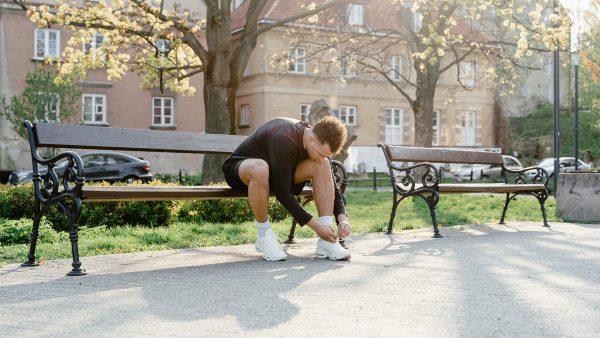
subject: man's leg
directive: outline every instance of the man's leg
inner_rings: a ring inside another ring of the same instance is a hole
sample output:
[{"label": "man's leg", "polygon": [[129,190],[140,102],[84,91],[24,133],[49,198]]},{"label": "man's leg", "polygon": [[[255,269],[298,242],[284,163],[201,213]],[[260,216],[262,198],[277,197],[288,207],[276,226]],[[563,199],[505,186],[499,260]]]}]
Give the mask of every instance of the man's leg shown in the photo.
[{"label": "man's leg", "polygon": [[269,186],[269,166],[266,161],[259,159],[246,159],[239,165],[238,174],[242,182],[248,186],[248,196],[255,219],[258,232],[258,237],[255,246],[257,250],[263,254],[264,259],[271,261],[283,260],[287,258],[287,254],[280,248],[277,237],[270,227],[268,216]]},{"label": "man's leg", "polygon": [[295,174],[295,183],[300,183],[308,180],[312,180],[313,190],[313,196],[319,216],[333,216],[334,194],[335,193],[331,171],[331,166],[329,160],[324,158],[319,161],[308,160],[303,161],[297,166]]},{"label": "man's leg", "polygon": [[[319,222],[323,225],[333,227],[334,223],[333,207],[334,203],[334,189],[330,163],[328,159],[324,158],[318,161],[312,160],[305,160],[298,165],[295,174],[295,182],[298,183],[311,179],[313,184],[313,196],[319,215]],[[350,251],[342,247],[338,241],[330,242],[320,238],[317,241],[317,248],[316,253],[317,257],[325,258],[329,258],[333,260],[345,260],[351,257]]]},{"label": "man's leg", "polygon": [[268,204],[270,187],[269,186],[269,166],[267,162],[261,159],[245,159],[240,165],[238,171],[239,176],[243,183],[248,186],[248,195],[254,216],[257,222],[263,223],[268,221]]}]

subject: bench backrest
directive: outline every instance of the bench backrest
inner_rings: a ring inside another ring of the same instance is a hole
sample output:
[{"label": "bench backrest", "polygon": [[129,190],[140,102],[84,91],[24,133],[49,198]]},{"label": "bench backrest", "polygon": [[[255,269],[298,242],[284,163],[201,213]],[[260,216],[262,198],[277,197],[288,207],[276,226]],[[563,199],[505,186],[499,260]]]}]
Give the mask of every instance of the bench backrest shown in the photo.
[{"label": "bench backrest", "polygon": [[386,156],[386,160],[394,162],[418,162],[441,163],[454,163],[504,165],[503,156],[499,153],[482,151],[458,150],[430,148],[395,146],[379,144],[383,149]]},{"label": "bench backrest", "polygon": [[186,153],[230,153],[247,137],[239,135],[207,134],[175,131],[163,131],[120,128],[112,128],[92,126],[60,124],[36,123],[33,128],[36,147],[123,150]]}]

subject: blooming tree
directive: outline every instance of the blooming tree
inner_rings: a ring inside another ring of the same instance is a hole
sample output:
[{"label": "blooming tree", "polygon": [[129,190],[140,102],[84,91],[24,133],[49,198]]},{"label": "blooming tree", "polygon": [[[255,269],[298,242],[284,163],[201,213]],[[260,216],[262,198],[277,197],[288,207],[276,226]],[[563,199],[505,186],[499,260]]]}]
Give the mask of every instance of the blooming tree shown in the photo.
[{"label": "blooming tree", "polygon": [[[271,23],[260,23],[261,13],[269,1],[265,0],[245,0],[239,9],[245,13],[240,27],[233,27],[231,0],[204,0],[199,8],[194,10],[176,3],[169,9],[163,0],[118,0],[89,2],[84,5],[78,0],[58,0],[52,5],[29,5],[21,0],[13,0],[24,8],[31,19],[40,26],[62,26],[76,31],[63,52],[59,69],[64,78],[69,74],[76,73],[83,78],[89,69],[105,68],[110,80],[118,80],[130,69],[141,75],[145,86],[159,86],[192,96],[196,90],[189,82],[190,77],[203,72],[204,95],[206,118],[206,133],[235,133],[235,97],[247,63],[259,35],[275,27],[281,26],[301,18],[316,15],[325,9],[345,3],[348,0],[322,0],[309,2],[294,15]],[[223,158],[209,156],[203,167],[205,181],[219,180],[221,176],[219,168]],[[103,34],[102,44],[96,49],[107,57],[99,58],[83,51],[79,46],[93,41],[98,34]]]},{"label": "blooming tree", "polygon": [[[350,79],[360,76],[371,76],[391,86],[408,102],[415,117],[415,146],[432,146],[432,123],[434,111],[434,98],[443,73],[457,74],[454,90],[460,88],[471,91],[474,87],[474,71],[485,76],[483,83],[495,87],[503,94],[509,94],[515,90],[515,83],[522,69],[540,69],[545,65],[543,54],[557,49],[566,50],[568,45],[570,20],[562,6],[546,0],[389,0],[381,0],[376,3],[372,2],[365,3],[365,11],[371,14],[371,20],[364,24],[352,25],[339,21],[321,22],[310,30],[299,28],[289,35],[290,43],[301,45],[308,49],[306,56],[342,69],[342,76]],[[486,67],[483,71],[477,71],[475,67]],[[285,55],[280,55],[280,60],[286,60]]]}]

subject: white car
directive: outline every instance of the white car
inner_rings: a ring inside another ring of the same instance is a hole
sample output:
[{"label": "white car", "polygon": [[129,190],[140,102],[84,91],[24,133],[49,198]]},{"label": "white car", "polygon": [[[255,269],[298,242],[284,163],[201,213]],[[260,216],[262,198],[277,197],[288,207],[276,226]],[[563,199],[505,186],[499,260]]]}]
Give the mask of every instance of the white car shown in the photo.
[{"label": "white car", "polygon": [[[568,172],[575,171],[575,157],[560,157],[559,160],[560,172]],[[545,158],[538,164],[536,166],[544,168],[550,177],[552,177],[554,173],[554,158]],[[579,159],[578,160],[578,171],[586,171],[591,169],[591,165],[586,163]],[[538,173],[535,171],[528,171],[527,175],[531,177],[535,176]]]},{"label": "white car", "polygon": [[455,180],[460,181],[464,181],[479,180],[483,171],[490,168],[490,165],[482,164],[474,164],[470,165],[464,165],[455,172],[453,176]]}]

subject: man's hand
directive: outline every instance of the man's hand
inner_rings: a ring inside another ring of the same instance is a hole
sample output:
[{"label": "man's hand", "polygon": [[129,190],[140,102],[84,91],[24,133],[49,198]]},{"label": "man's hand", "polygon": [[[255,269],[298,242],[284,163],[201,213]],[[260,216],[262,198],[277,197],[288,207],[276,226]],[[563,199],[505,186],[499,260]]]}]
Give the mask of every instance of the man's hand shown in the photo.
[{"label": "man's hand", "polygon": [[343,221],[338,224],[338,237],[342,239],[347,237],[350,235],[351,231],[350,225],[348,221]]},{"label": "man's hand", "polygon": [[338,224],[338,235],[341,239],[345,238],[349,236],[351,232],[350,224],[349,224],[347,216],[345,214],[341,214],[337,216]]},{"label": "man's hand", "polygon": [[316,232],[318,236],[324,240],[331,242],[336,242],[337,239],[332,227],[330,225],[326,225],[319,222],[313,218],[307,224],[312,230]]}]

